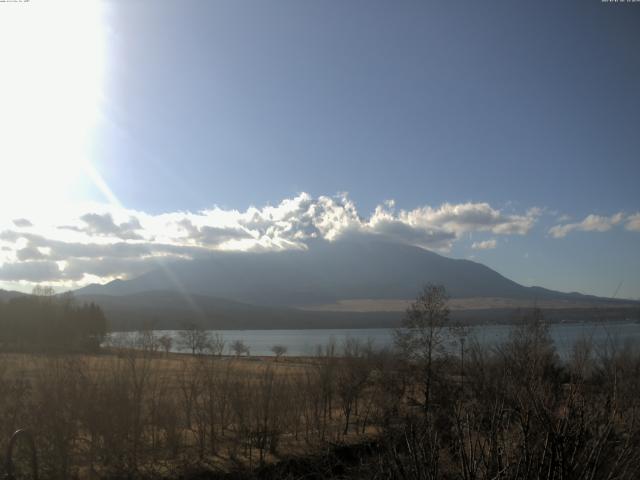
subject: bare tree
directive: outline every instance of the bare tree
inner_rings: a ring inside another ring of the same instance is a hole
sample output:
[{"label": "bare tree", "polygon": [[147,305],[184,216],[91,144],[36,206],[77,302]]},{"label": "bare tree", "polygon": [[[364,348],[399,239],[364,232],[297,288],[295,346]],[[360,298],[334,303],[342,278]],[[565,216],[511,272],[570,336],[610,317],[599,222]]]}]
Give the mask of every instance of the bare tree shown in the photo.
[{"label": "bare tree", "polygon": [[343,352],[343,356],[337,370],[336,377],[336,392],[340,401],[345,422],[343,435],[347,435],[349,428],[352,411],[355,409],[357,414],[358,399],[361,396],[369,378],[370,368],[367,358],[371,347],[362,344],[358,339],[352,338],[348,338],[345,342]]},{"label": "bare tree", "polygon": [[36,285],[32,290],[32,295],[45,298],[49,298],[54,296],[55,292],[54,288],[50,286]]},{"label": "bare tree", "polygon": [[283,345],[274,345],[271,349],[272,353],[276,356],[276,361],[278,361],[281,357],[287,353],[287,347]]},{"label": "bare tree", "polygon": [[181,348],[191,351],[192,355],[201,354],[205,352],[209,346],[210,342],[210,337],[209,333],[196,324],[191,323],[186,325],[185,329],[179,332]]},{"label": "bare tree", "polygon": [[395,344],[407,358],[417,363],[421,369],[424,392],[424,410],[428,411],[430,402],[433,379],[433,365],[434,355],[442,350],[445,339],[444,334],[449,322],[449,309],[447,305],[448,299],[445,288],[440,285],[427,284],[417,298],[408,308],[400,328],[395,331]]},{"label": "bare tree", "polygon": [[56,298],[55,296],[56,294],[54,288],[50,286],[36,285],[32,290],[32,295],[41,303],[50,305],[53,304]]},{"label": "bare tree", "polygon": [[245,344],[243,340],[239,339],[237,339],[231,343],[230,348],[235,354],[238,357],[244,354],[249,355],[250,351],[249,347]]},{"label": "bare tree", "polygon": [[150,354],[155,354],[160,346],[158,339],[150,328],[144,328],[143,330],[137,331],[133,340],[135,348],[141,350]]},{"label": "bare tree", "polygon": [[165,352],[168,355],[171,350],[173,344],[173,340],[171,336],[164,334],[158,338],[158,342]]},{"label": "bare tree", "polygon": [[210,337],[209,344],[209,350],[212,355],[222,356],[226,343],[222,334],[216,332],[215,334]]}]

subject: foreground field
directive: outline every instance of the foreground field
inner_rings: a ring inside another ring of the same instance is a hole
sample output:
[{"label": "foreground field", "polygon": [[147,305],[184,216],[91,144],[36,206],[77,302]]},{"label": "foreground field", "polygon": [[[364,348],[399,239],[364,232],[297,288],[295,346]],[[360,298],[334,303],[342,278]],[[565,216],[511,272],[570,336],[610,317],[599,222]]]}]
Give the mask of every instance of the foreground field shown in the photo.
[{"label": "foreground field", "polygon": [[302,358],[279,360],[257,357],[241,358],[163,354],[147,350],[123,350],[94,355],[4,354],[0,356],[2,430],[6,440],[14,429],[28,427],[35,435],[42,476],[46,478],[120,478],[124,476],[167,477],[197,469],[220,471],[248,469],[294,455],[307,455],[332,442],[352,442],[373,433],[374,397],[364,394],[364,379],[370,370],[361,370],[359,386],[351,384],[353,376],[338,381],[338,370],[345,373],[344,362],[329,352],[327,358]]},{"label": "foreground field", "polygon": [[[414,329],[405,332],[411,342],[395,351],[376,350],[355,340],[321,349],[314,357],[288,359],[161,354],[152,335],[141,335],[135,348],[120,348],[98,354],[0,354],[0,425],[4,443],[14,429],[28,427],[34,434],[42,479],[197,478],[347,478],[428,480],[445,479],[480,480],[499,479],[636,479],[640,473],[640,359],[637,346],[613,342],[597,346],[586,339],[576,344],[568,358],[560,361],[541,316],[518,325],[502,344],[487,349],[459,331],[457,355],[442,353],[442,331],[426,327],[418,338]],[[24,444],[18,451],[18,472],[28,472]]]}]

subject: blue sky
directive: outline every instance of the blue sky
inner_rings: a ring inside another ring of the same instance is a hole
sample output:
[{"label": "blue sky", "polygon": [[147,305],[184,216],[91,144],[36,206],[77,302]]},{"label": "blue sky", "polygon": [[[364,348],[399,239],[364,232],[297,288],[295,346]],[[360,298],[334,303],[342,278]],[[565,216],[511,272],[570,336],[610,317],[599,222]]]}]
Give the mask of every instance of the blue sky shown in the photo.
[{"label": "blue sky", "polygon": [[[153,215],[214,209],[244,212],[250,207],[276,206],[305,192],[315,199],[347,192],[359,215],[368,220],[385,200],[395,200],[395,216],[426,206],[487,204],[500,214],[530,217],[534,222],[523,231],[506,235],[497,227],[462,228],[439,220],[428,227],[456,231],[455,242],[435,246],[449,256],[475,259],[520,282],[610,296],[622,280],[619,296],[640,298],[640,235],[633,217],[640,209],[640,88],[640,4],[607,4],[598,0],[521,2],[424,2],[191,1],[119,2],[100,3],[101,53],[99,114],[90,131],[87,158],[110,194],[82,176],[69,185],[70,202],[117,203],[117,208]],[[583,222],[590,215],[599,215],[556,236],[549,231],[553,226]],[[436,221],[428,215],[413,226]],[[6,285],[19,279],[6,276]]]},{"label": "blue sky", "polygon": [[[107,18],[109,29],[106,115],[127,138],[105,128],[96,147],[102,172],[126,203],[157,211],[177,208],[206,208],[214,202],[235,207],[271,202],[305,189],[316,195],[346,190],[368,211],[384,198],[393,198],[404,207],[450,201],[478,200],[543,205],[576,214],[638,207],[640,85],[640,60],[638,52],[640,9],[634,5],[609,5],[594,1],[566,2],[425,2],[153,2],[113,3]],[[156,192],[138,186],[152,174]]]}]

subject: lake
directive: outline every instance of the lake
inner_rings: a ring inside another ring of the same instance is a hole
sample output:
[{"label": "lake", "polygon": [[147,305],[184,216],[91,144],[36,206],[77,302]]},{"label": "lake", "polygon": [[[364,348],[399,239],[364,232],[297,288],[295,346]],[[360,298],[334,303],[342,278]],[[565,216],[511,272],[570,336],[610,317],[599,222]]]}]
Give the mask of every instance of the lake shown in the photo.
[{"label": "lake", "polygon": [[[375,347],[393,346],[393,329],[385,328],[373,328],[371,329],[316,329],[294,330],[222,330],[214,332],[222,335],[226,344],[225,353],[229,353],[229,345],[235,340],[242,340],[250,349],[251,355],[262,356],[272,355],[271,348],[275,345],[284,345],[287,349],[287,355],[296,356],[306,356],[314,354],[318,345],[327,345],[331,342],[335,342],[339,348],[347,338],[352,338],[372,342]],[[561,356],[565,356],[569,352],[576,341],[583,339],[592,339],[596,345],[603,345],[607,342],[614,342],[619,345],[629,342],[636,346],[640,346],[640,323],[630,322],[612,322],[607,324],[595,323],[574,323],[554,324],[550,325],[550,333]],[[480,344],[489,346],[497,344],[506,339],[513,327],[509,325],[483,325],[471,327],[471,333]],[[154,331],[155,336],[168,335],[173,338],[173,352],[187,351],[180,348],[179,331],[170,330],[168,331]],[[121,332],[114,335],[134,339],[135,332]]]}]

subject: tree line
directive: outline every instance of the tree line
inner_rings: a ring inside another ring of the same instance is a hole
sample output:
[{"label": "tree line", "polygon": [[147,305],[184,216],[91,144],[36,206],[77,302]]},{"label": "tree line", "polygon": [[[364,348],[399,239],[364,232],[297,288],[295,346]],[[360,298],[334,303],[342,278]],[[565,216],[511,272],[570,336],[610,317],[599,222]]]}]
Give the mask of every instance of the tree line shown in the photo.
[{"label": "tree line", "polygon": [[16,297],[0,303],[0,347],[4,351],[94,351],[98,350],[107,333],[107,321],[103,312],[99,306],[93,303],[78,303],[71,293],[56,295],[51,287],[36,287],[31,295]]},{"label": "tree line", "polygon": [[[167,355],[171,352],[178,352],[189,353],[194,356],[206,355],[221,356],[226,353],[238,357],[251,355],[251,348],[240,338],[227,343],[222,333],[205,330],[201,325],[193,323],[183,323],[183,330],[178,330],[176,336],[166,333],[157,333],[149,328],[132,332],[116,332],[109,335],[104,343],[106,347],[118,349],[130,348],[154,352],[163,352]],[[275,344],[269,349],[277,361],[288,353],[288,347],[281,344]]]}]

